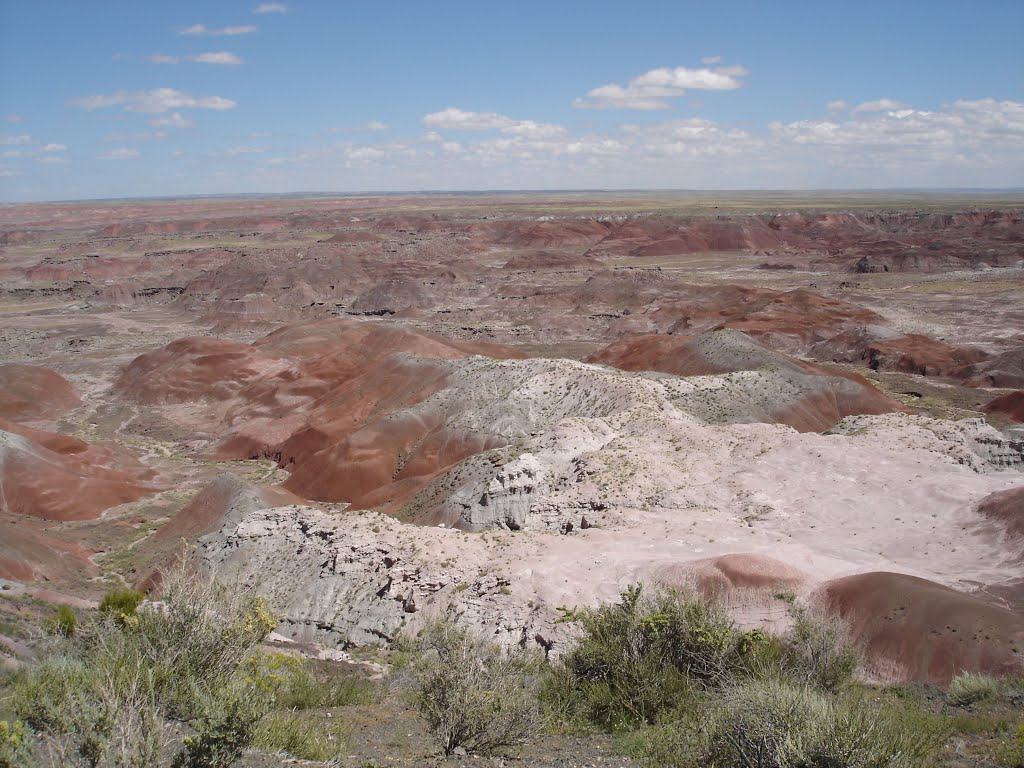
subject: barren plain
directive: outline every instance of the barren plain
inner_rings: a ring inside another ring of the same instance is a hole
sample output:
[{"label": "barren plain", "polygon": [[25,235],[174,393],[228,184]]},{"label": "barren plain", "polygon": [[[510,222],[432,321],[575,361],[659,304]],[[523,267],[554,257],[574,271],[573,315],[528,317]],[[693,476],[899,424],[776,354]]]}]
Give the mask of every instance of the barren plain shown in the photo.
[{"label": "barren plain", "polygon": [[[99,202],[0,206],[0,576],[5,593],[76,602],[94,600],[114,584],[152,585],[158,571],[183,552],[258,586],[283,617],[279,635],[337,650],[382,643],[437,612],[453,612],[506,644],[541,644],[555,654],[572,637],[565,610],[613,598],[631,583],[691,584],[724,600],[744,625],[780,627],[794,599],[841,615],[868,653],[868,673],[881,681],[945,682],[959,670],[1021,674],[1024,666],[1024,201],[983,195],[803,196],[775,194],[531,194],[311,197]],[[0,652],[13,661],[22,648],[16,639],[0,637]]]}]

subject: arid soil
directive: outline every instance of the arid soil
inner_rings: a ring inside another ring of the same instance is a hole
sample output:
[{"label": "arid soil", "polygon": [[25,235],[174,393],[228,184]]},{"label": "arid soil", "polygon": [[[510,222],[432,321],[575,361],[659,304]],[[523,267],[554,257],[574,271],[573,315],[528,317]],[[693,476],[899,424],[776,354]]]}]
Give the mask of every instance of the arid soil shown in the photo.
[{"label": "arid soil", "polygon": [[185,552],[257,584],[284,617],[281,634],[330,647],[380,643],[438,611],[453,610],[507,643],[541,643],[556,653],[572,637],[560,610],[608,599],[636,580],[693,585],[724,600],[743,624],[784,627],[793,599],[842,615],[869,654],[868,672],[878,680],[943,683],[961,669],[1021,673],[1024,664],[1024,202],[981,198],[799,201],[761,197],[466,195],[68,203],[0,207],[0,572],[5,589],[57,599],[94,599],[116,582],[153,586],[160,568]]}]

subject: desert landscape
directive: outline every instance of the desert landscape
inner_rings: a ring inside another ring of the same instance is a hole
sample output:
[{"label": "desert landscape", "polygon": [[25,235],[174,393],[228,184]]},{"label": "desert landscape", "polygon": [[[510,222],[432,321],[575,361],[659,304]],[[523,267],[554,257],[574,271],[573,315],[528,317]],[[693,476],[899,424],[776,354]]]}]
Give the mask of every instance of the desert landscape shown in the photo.
[{"label": "desert landscape", "polygon": [[530,647],[556,658],[579,634],[565,612],[606,604],[634,583],[693,589],[725,606],[739,626],[784,632],[798,603],[841,619],[864,654],[864,682],[945,686],[957,674],[1024,675],[1024,200],[997,194],[893,193],[833,194],[665,192],[263,197],[21,204],[0,207],[0,517],[1,654],[12,669],[31,656],[19,623],[59,603],[86,609],[115,587],[159,590],[161,574],[182,557],[255,589],[275,611],[277,640],[349,658],[393,642],[445,613],[508,648]]}]

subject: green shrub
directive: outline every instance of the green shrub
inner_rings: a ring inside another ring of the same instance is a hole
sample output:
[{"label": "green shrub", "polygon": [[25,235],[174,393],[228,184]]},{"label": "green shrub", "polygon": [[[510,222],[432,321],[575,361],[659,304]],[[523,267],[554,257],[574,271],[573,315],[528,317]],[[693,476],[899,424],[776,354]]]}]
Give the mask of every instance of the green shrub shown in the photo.
[{"label": "green shrub", "polygon": [[1002,687],[1000,681],[988,675],[968,672],[962,672],[952,678],[949,685],[947,697],[948,701],[955,706],[967,706],[979,702],[996,698],[1000,694]]},{"label": "green shrub", "polygon": [[480,754],[488,754],[524,743],[537,731],[540,721],[536,691],[540,660],[538,655],[520,648],[508,652],[446,619],[430,623],[419,635],[416,655],[405,671],[412,699],[444,753],[449,754],[458,747]]},{"label": "green shrub", "polygon": [[11,722],[4,720],[0,722],[0,768],[27,768],[33,764],[30,736],[30,731],[24,722],[17,720]]},{"label": "green shrub", "polygon": [[175,756],[172,764],[173,768],[222,768],[230,765],[240,757],[243,751],[253,743],[259,724],[269,709],[269,699],[259,694],[254,687],[245,683],[235,683],[211,693],[201,692],[197,694],[197,712],[190,722],[197,734],[183,739],[183,746]]},{"label": "green shrub", "polygon": [[109,591],[102,599],[98,608],[101,613],[109,616],[120,625],[132,617],[136,616],[136,612],[139,605],[145,598],[144,594],[137,590],[129,588],[120,588]]},{"label": "green shrub", "polygon": [[48,619],[44,627],[48,634],[66,637],[72,637],[75,632],[77,624],[77,617],[70,607],[66,605],[62,605],[58,607],[54,616]]},{"label": "green shrub", "polygon": [[795,608],[791,611],[794,621],[793,625],[782,639],[782,662],[785,675],[796,682],[813,685],[823,690],[833,692],[850,683],[861,662],[860,651],[846,638],[844,626],[837,620],[815,615],[802,608]]},{"label": "green shrub", "polygon": [[147,604],[131,614],[124,610],[130,601],[112,598],[107,609],[80,623],[73,636],[56,636],[38,648],[38,663],[17,673],[11,683],[10,705],[17,716],[29,724],[61,764],[99,766],[159,765],[174,733],[184,722],[196,734],[176,756],[180,765],[215,765],[250,740],[269,697],[240,678],[241,661],[274,625],[263,603],[248,591],[229,591],[214,578],[199,578],[182,567],[165,578],[164,600],[159,604]]},{"label": "green shrub", "polygon": [[255,746],[268,753],[283,753],[298,759],[322,762],[340,757],[345,747],[345,732],[341,725],[333,719],[319,718],[296,712],[274,712],[265,717],[257,730],[254,742]]},{"label": "green shrub", "polygon": [[1024,721],[1019,726],[995,747],[993,757],[998,764],[1004,768],[1024,768]]},{"label": "green shrub", "polygon": [[329,708],[371,703],[374,698],[374,683],[358,675],[341,676],[316,670],[313,663],[293,655],[282,653],[258,652],[244,661],[245,678],[271,696],[277,709],[298,710]]},{"label": "green shrub", "polygon": [[663,712],[688,707],[700,691],[721,686],[731,680],[760,675],[778,667],[778,643],[763,632],[739,630],[722,608],[696,595],[666,590],[646,597],[638,585],[622,593],[620,602],[575,614],[585,633],[575,646],[565,653],[546,677],[541,694],[555,721],[591,723],[609,731],[655,722]]},{"label": "green shrub", "polygon": [[778,680],[754,680],[726,689],[710,701],[711,707],[699,717],[650,727],[641,732],[640,743],[634,751],[642,765],[693,768],[710,765],[722,768],[920,768],[930,764],[945,734],[931,723],[918,719],[907,722],[888,709],[873,709],[856,697],[834,697],[816,688]]}]

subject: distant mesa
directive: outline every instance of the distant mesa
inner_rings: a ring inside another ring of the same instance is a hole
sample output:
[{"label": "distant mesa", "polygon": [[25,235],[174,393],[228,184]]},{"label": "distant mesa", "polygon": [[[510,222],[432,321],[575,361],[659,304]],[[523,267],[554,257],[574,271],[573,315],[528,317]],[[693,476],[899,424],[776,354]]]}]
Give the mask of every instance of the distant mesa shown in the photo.
[{"label": "distant mesa", "polygon": [[870,572],[829,581],[818,590],[816,598],[825,607],[842,617],[866,652],[870,671],[887,681],[920,681],[946,685],[953,675],[964,671],[1003,675],[1020,675],[1024,669],[1024,615],[989,603],[979,598],[918,577],[891,572]]}]

